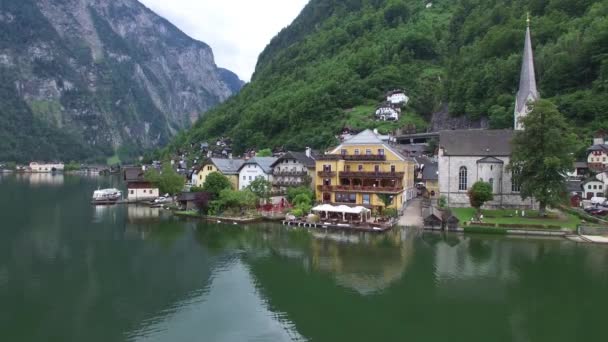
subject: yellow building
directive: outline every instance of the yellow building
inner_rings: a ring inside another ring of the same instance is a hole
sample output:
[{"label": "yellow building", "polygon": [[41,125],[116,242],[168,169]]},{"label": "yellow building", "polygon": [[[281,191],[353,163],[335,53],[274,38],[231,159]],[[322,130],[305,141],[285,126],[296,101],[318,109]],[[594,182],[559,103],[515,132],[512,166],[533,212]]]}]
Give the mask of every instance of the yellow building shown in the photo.
[{"label": "yellow building", "polygon": [[239,174],[239,170],[245,161],[242,159],[233,159],[209,158],[198,170],[195,179],[195,186],[202,187],[208,175],[213,172],[219,172],[228,178],[232,185],[233,189],[238,189]]},{"label": "yellow building", "polygon": [[359,205],[377,210],[381,210],[385,205],[379,195],[383,198],[390,198],[390,208],[401,209],[404,204],[415,196],[414,178],[415,168],[415,162],[399,153],[396,149],[384,142],[371,130],[366,130],[344,142],[326,154],[316,159],[316,172],[315,176],[316,196],[318,202],[334,204]]}]

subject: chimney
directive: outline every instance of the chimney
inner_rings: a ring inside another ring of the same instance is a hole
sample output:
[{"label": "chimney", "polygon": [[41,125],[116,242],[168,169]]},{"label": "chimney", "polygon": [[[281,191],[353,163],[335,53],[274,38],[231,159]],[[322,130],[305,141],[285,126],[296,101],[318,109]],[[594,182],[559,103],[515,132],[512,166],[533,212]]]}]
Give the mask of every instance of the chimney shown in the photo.
[{"label": "chimney", "polygon": [[305,152],[306,156],[309,158],[311,158],[311,149],[310,147],[306,147]]},{"label": "chimney", "polygon": [[142,165],[142,171],[144,171],[145,173],[146,169],[146,165]]}]

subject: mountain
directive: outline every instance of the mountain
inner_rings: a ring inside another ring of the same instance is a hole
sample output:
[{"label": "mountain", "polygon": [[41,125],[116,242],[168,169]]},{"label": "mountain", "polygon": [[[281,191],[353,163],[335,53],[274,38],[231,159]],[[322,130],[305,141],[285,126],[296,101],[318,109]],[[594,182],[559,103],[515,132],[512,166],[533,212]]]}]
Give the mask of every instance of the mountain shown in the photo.
[{"label": "mountain", "polygon": [[0,2],[0,72],[3,81],[0,87],[0,160],[59,159],[95,159],[117,153],[122,156],[137,155],[144,149],[157,147],[167,143],[176,132],[188,127],[203,113],[237,93],[241,84],[236,74],[216,66],[211,48],[204,43],[194,40],[135,0],[20,0]]},{"label": "mountain", "polygon": [[[608,125],[608,99],[605,95],[608,85],[608,1],[572,0],[311,0],[292,24],[275,36],[260,56],[252,79],[239,94],[210,112],[170,146],[169,150],[221,136],[232,137],[236,153],[248,148],[283,146],[287,148],[324,147],[335,143],[334,135],[346,125],[359,129],[377,127],[385,131],[408,125],[422,131],[427,129],[430,121],[437,116],[462,117],[468,122],[483,119],[493,128],[511,127],[523,51],[527,11],[531,17],[531,28],[540,96],[553,101],[584,137],[591,131]],[[403,88],[411,99],[398,123],[373,122],[372,113],[387,90]]]}]

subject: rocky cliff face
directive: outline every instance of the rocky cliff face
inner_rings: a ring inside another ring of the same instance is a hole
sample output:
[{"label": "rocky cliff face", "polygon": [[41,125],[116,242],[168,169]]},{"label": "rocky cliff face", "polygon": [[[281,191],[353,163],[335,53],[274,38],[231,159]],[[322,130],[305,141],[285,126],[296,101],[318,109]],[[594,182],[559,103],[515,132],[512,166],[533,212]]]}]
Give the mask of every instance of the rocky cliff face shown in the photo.
[{"label": "rocky cliff face", "polygon": [[[165,143],[177,131],[190,125],[200,114],[228,98],[238,90],[238,77],[226,78],[226,72],[216,66],[211,48],[204,43],[194,40],[135,0],[22,0],[0,2],[0,71],[15,87],[0,87],[0,101],[16,93],[27,108],[20,108],[19,112],[28,112],[38,124],[63,135],[105,153],[122,146],[127,150],[136,151]],[[0,107],[0,136],[7,135],[21,124],[19,118],[11,118],[17,111],[3,100]],[[14,139],[14,143],[19,147],[20,139]],[[48,140],[53,143],[52,135]]]}]

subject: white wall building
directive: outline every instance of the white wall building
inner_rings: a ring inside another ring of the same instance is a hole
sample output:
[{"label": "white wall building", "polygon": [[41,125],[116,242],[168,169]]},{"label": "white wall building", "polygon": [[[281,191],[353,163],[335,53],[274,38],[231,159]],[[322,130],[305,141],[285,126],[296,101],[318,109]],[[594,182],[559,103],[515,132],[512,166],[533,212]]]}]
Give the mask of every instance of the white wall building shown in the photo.
[{"label": "white wall building", "polygon": [[387,93],[386,100],[392,104],[395,105],[401,106],[405,106],[409,102],[409,98],[405,93],[403,90],[394,90]]},{"label": "white wall building", "polygon": [[378,107],[375,112],[375,115],[378,120],[387,121],[397,121],[399,118],[399,111],[391,106],[390,104],[386,104]]},{"label": "white wall building", "polygon": [[44,172],[63,171],[64,169],[64,164],[62,163],[43,163],[31,162],[29,165],[31,171],[34,172]]},{"label": "white wall building", "polygon": [[512,182],[511,173],[507,171],[507,166],[510,162],[512,130],[451,130],[440,132],[439,155],[439,186],[441,195],[446,197],[449,206],[456,207],[466,207],[470,206],[468,191],[476,181],[482,181],[490,183],[493,188],[494,200],[486,203],[486,207],[502,208],[526,208],[535,207],[536,203],[532,199],[522,200],[520,196],[518,185]]},{"label": "white wall building", "polygon": [[251,183],[254,180],[258,177],[262,177],[262,178],[271,182],[273,181],[273,171],[272,164],[276,162],[278,158],[272,157],[255,157],[248,160],[240,167],[239,172],[239,190],[247,188]]}]

